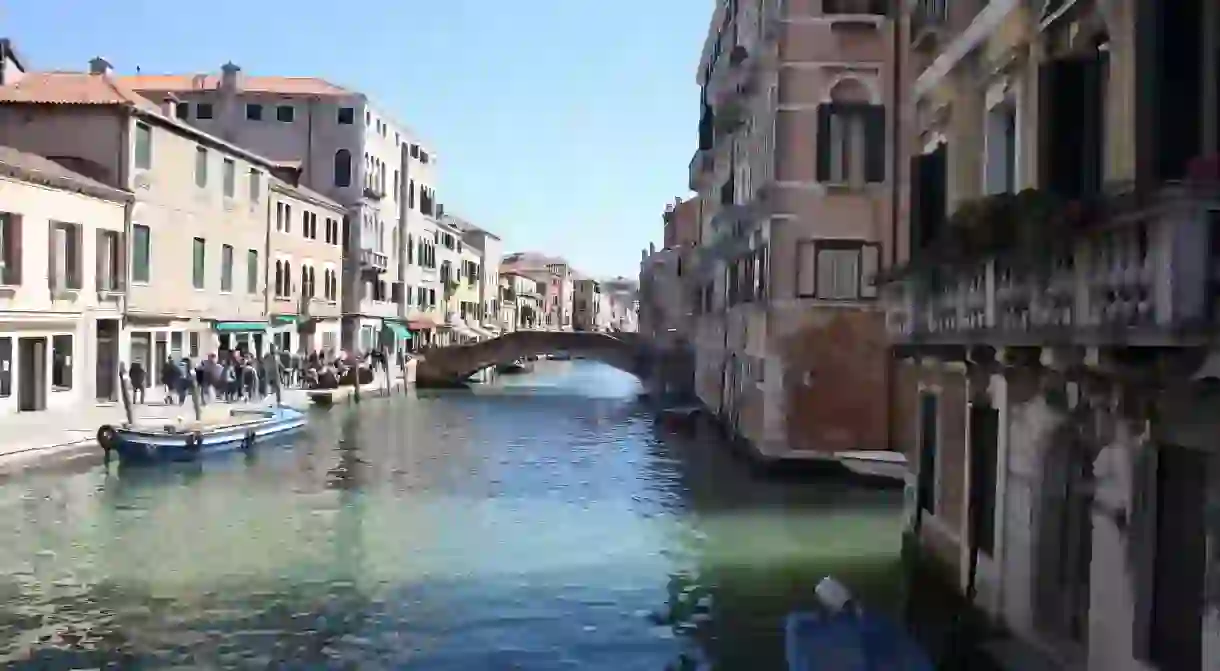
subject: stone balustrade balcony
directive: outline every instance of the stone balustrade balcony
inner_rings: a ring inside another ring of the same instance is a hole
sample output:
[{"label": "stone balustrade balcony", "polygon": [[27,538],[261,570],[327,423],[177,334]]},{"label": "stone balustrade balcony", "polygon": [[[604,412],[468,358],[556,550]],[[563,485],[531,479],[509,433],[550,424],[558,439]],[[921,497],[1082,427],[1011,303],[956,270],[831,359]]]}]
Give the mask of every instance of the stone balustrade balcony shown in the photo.
[{"label": "stone balustrade balcony", "polygon": [[[1062,344],[1092,346],[1192,346],[1210,340],[1220,325],[1220,189],[1178,185],[1143,195],[1130,192],[1105,198],[1090,206],[1071,202],[1061,208],[1032,208],[1036,221],[1009,214],[1012,235],[994,228],[971,243],[951,239],[960,229],[930,252],[883,278],[888,326],[894,344],[1026,346]],[[977,231],[998,224],[976,210],[970,229]]]}]

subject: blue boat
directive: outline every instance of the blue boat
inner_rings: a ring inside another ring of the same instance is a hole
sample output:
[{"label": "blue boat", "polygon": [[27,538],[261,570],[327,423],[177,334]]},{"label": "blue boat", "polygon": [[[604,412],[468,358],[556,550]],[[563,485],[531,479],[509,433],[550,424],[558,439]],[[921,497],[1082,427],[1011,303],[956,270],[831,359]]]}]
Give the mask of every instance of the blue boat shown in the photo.
[{"label": "blue boat", "polygon": [[933,666],[927,655],[909,635],[894,622],[876,613],[867,612],[856,603],[846,588],[828,577],[818,584],[816,592],[822,608],[815,611],[793,613],[787,617],[785,637],[787,665],[790,671],[933,671]]},{"label": "blue boat", "polygon": [[264,409],[231,410],[229,421],[217,424],[168,425],[163,428],[107,425],[100,427],[97,436],[98,442],[108,457],[113,453],[125,464],[144,464],[194,460],[206,455],[236,450],[247,450],[259,444],[290,437],[305,426],[307,419],[304,413],[288,407],[276,407]]}]

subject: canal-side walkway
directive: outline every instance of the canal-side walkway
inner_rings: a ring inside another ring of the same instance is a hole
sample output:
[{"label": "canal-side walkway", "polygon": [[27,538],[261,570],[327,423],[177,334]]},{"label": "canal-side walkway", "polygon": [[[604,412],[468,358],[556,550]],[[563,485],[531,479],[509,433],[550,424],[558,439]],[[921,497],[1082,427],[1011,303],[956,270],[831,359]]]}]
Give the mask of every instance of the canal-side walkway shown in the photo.
[{"label": "canal-side walkway", "polygon": [[[0,417],[0,473],[27,467],[33,462],[47,458],[68,459],[99,453],[95,434],[102,425],[126,423],[126,416],[121,402],[120,403],[84,404],[32,413],[19,413]],[[135,406],[134,412],[136,424],[155,425],[195,419],[190,400],[184,405],[165,405],[159,397],[152,402]],[[212,402],[204,407],[204,416],[218,419],[228,415],[232,410],[265,407],[271,403],[271,398],[245,403]],[[312,403],[305,389],[285,389],[282,396],[283,405],[303,409]],[[378,374],[373,382],[362,386],[363,393],[371,396],[385,387],[384,374]],[[395,372],[395,390],[402,385],[401,375]],[[150,389],[150,400],[161,392]]]}]

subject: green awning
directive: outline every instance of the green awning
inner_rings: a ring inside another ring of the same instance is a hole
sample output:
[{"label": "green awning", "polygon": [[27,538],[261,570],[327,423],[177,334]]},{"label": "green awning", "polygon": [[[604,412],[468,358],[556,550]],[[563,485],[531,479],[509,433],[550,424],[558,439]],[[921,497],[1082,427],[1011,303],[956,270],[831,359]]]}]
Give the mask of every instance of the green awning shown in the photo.
[{"label": "green awning", "polygon": [[215,331],[223,333],[244,333],[265,332],[267,327],[266,322],[215,322],[213,326]]},{"label": "green awning", "polygon": [[299,318],[294,315],[274,315],[272,319],[273,324],[293,324],[298,322]]},{"label": "green awning", "polygon": [[396,322],[384,321],[384,326],[394,333],[397,338],[405,340],[409,340],[413,337],[407,327],[402,324]]}]

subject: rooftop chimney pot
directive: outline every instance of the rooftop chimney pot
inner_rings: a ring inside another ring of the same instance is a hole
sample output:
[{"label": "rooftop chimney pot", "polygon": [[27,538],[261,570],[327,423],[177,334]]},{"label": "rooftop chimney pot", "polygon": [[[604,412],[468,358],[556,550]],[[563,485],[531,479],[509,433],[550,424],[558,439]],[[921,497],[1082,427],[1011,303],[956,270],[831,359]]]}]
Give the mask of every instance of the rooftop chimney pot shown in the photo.
[{"label": "rooftop chimney pot", "polygon": [[101,56],[93,58],[89,63],[90,67],[90,74],[101,75],[108,75],[112,73],[113,68],[110,62]]},{"label": "rooftop chimney pot", "polygon": [[241,88],[241,68],[230,61],[221,66],[222,75],[221,80],[221,89],[228,91],[235,91]]}]

